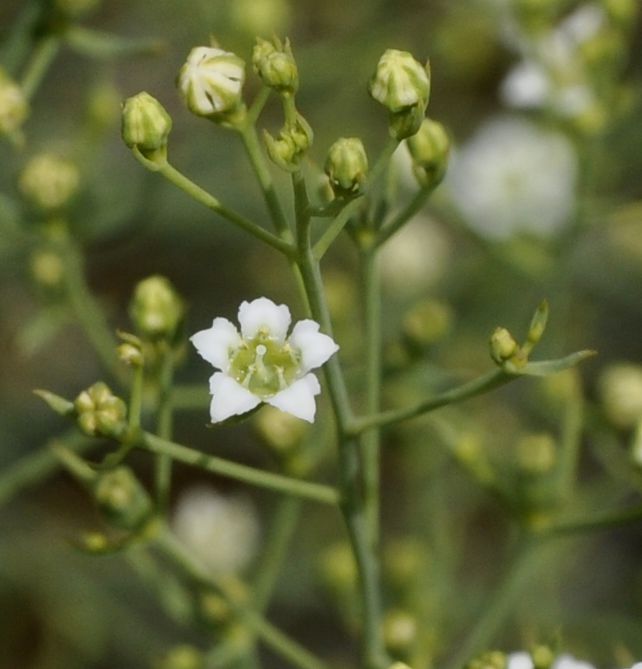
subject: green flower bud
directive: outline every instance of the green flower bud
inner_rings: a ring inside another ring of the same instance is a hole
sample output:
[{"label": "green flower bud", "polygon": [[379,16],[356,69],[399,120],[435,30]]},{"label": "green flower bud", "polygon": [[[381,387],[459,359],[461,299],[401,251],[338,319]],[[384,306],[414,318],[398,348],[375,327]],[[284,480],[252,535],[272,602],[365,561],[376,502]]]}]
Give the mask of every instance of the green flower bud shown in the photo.
[{"label": "green flower bud", "polygon": [[281,93],[294,94],[298,88],[298,70],[288,38],[283,45],[276,37],[270,41],[258,38],[253,51],[252,62],[255,70],[265,85]]},{"label": "green flower bud", "polygon": [[26,119],[29,113],[29,105],[27,100],[21,87],[9,77],[5,70],[0,67],[0,134],[13,134],[18,130]]},{"label": "green flower bud", "polygon": [[231,22],[236,32],[241,32],[249,36],[282,34],[286,32],[291,19],[292,12],[288,0],[235,0],[229,7]]},{"label": "green flower bud", "polygon": [[23,169],[19,179],[19,186],[25,197],[38,207],[46,211],[56,210],[68,204],[77,191],[79,184],[79,172],[75,165],[67,160],[52,154],[45,153],[32,158]]},{"label": "green flower bud", "polygon": [[552,470],[555,465],[557,458],[557,454],[555,442],[551,435],[545,433],[543,434],[537,434],[527,435],[519,439],[516,450],[518,464],[523,473],[534,476],[540,476]]},{"label": "green flower bud", "polygon": [[124,342],[118,346],[117,353],[120,360],[126,365],[137,368],[143,366],[144,360],[142,352],[140,347],[128,342]]},{"label": "green flower bud", "polygon": [[168,137],[172,127],[172,119],[159,101],[145,91],[125,100],[122,112],[122,139],[129,148],[138,149],[143,156],[150,160],[158,159],[164,161],[166,157]]},{"label": "green flower bud", "polygon": [[380,59],[375,72],[369,84],[369,91],[372,97],[386,107],[390,112],[395,113],[416,106],[425,108],[428,102],[430,90],[429,66],[424,67],[408,52],[392,49],[387,49]]},{"label": "green flower bud", "polygon": [[287,171],[297,170],[303,157],[313,142],[313,132],[306,120],[298,113],[295,122],[285,125],[281,130],[277,138],[272,137],[268,132],[264,130],[264,140],[269,157],[279,167]]},{"label": "green flower bud", "polygon": [[324,582],[330,589],[339,594],[346,594],[352,592],[358,580],[358,572],[354,557],[349,545],[343,541],[330,546],[322,553],[320,565],[321,575]]},{"label": "green flower bud", "polygon": [[406,143],[413,161],[413,170],[419,184],[425,188],[434,188],[441,182],[446,172],[450,148],[450,139],[443,125],[435,121],[425,118],[422,123],[417,133],[407,139]]},{"label": "green flower bud", "polygon": [[196,648],[187,644],[183,644],[175,647],[170,650],[157,665],[157,669],[204,669],[206,665],[205,659],[202,653]]},{"label": "green flower bud", "polygon": [[633,25],[638,11],[639,5],[637,0],[602,0],[603,6],[610,20],[620,26],[627,28]]},{"label": "green flower bud", "polygon": [[409,612],[399,609],[395,609],[386,613],[383,623],[383,633],[385,645],[390,652],[395,655],[400,654],[405,655],[411,650],[417,639],[418,627],[417,619]]},{"label": "green flower bud", "polygon": [[556,654],[549,646],[543,645],[536,645],[530,652],[535,669],[550,669],[556,660]]},{"label": "green flower bud", "polygon": [[49,250],[43,250],[41,249],[34,252],[30,259],[30,267],[31,273],[35,281],[40,285],[48,288],[52,288],[60,285],[64,275],[64,265],[63,260],[59,254]]},{"label": "green flower bud", "polygon": [[466,665],[465,669],[506,669],[507,661],[505,654],[499,651],[490,651],[484,653],[480,656],[472,660]]},{"label": "green flower bud", "polygon": [[267,405],[261,410],[256,419],[256,427],[259,434],[268,446],[278,453],[287,454],[295,450],[300,444],[308,429],[308,424],[292,415]]},{"label": "green flower bud", "polygon": [[84,433],[90,436],[97,436],[118,437],[125,428],[125,420],[127,412],[127,408],[124,402],[113,394],[109,387],[104,382],[97,382],[86,390],[80,393],[74,402],[74,406],[77,416],[78,425]]},{"label": "green flower bud", "polygon": [[606,369],[599,380],[598,388],[606,415],[617,427],[624,429],[633,428],[642,418],[642,366],[626,363],[618,363]]},{"label": "green flower bud", "polygon": [[245,62],[233,53],[210,47],[195,47],[189,54],[186,62],[180,70],[178,81],[179,90],[189,110],[196,115],[210,118],[217,121],[226,121],[243,106],[242,89],[245,78]]},{"label": "green flower bud", "polygon": [[497,327],[493,332],[490,339],[490,353],[491,357],[498,365],[502,365],[507,361],[512,359],[519,351],[519,347],[512,335],[506,328],[501,327]]},{"label": "green flower bud", "polygon": [[415,588],[418,579],[425,574],[427,562],[429,556],[425,546],[415,538],[408,537],[391,540],[386,546],[383,555],[383,567],[385,578],[398,590],[406,592]]},{"label": "green flower bud", "polygon": [[358,138],[340,138],[329,148],[325,164],[325,171],[329,178],[331,186],[336,196],[345,197],[353,196],[359,193],[366,180],[368,172],[368,159],[362,141]]},{"label": "green flower bud", "polygon": [[399,141],[409,138],[418,132],[425,117],[426,106],[419,104],[403,109],[398,112],[390,112],[389,117],[388,126],[390,135]]},{"label": "green flower bud", "polygon": [[135,289],[134,296],[130,306],[130,316],[139,334],[144,338],[155,340],[160,339],[172,339],[176,333],[184,314],[183,302],[169,281],[165,277],[154,275],[138,283]]},{"label": "green flower bud", "polygon": [[69,18],[78,18],[97,8],[100,3],[100,0],[55,0],[55,8]]},{"label": "green flower bud", "polygon": [[128,467],[121,466],[100,474],[95,483],[93,489],[94,495],[99,508],[105,515],[108,521],[117,527],[128,530],[138,530],[149,519],[153,511],[153,503],[146,490]]},{"label": "green flower bud", "polygon": [[415,305],[404,317],[402,326],[405,342],[413,353],[422,354],[432,345],[441,339],[449,330],[452,320],[452,311],[447,305],[435,300],[425,300]]},{"label": "green flower bud", "polygon": [[548,321],[549,309],[547,301],[543,300],[538,306],[532,318],[527,336],[527,341],[525,346],[526,352],[530,352],[541,339],[544,333]]}]

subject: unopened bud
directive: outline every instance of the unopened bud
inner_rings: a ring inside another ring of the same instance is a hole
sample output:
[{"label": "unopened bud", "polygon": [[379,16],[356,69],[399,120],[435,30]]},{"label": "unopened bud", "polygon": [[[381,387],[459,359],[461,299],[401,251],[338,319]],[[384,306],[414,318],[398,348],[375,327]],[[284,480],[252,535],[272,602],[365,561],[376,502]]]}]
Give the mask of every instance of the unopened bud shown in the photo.
[{"label": "unopened bud", "polygon": [[500,366],[515,356],[519,351],[519,347],[512,335],[506,328],[501,327],[497,327],[493,332],[490,339],[490,353],[493,360]]},{"label": "unopened bud", "polygon": [[520,469],[526,474],[537,476],[545,474],[550,471],[555,465],[557,457],[555,442],[551,435],[545,433],[528,435],[520,438],[517,444],[517,458]]},{"label": "unopened bud", "polygon": [[409,138],[418,132],[425,117],[425,106],[419,104],[403,109],[398,112],[390,112],[389,117],[388,126],[390,135],[398,141]]},{"label": "unopened bud", "polygon": [[29,105],[27,100],[21,87],[9,77],[5,70],[0,67],[0,134],[11,134],[17,131],[26,119],[29,113]]},{"label": "unopened bud", "polygon": [[499,651],[489,651],[472,660],[466,665],[465,669],[506,669],[507,661],[505,654]]},{"label": "unopened bud", "polygon": [[423,353],[432,345],[440,340],[449,330],[452,320],[452,312],[448,305],[436,300],[425,300],[415,305],[404,317],[402,326],[405,342],[412,352],[419,354]]},{"label": "unopened bud", "polygon": [[526,347],[528,352],[541,340],[547,324],[549,312],[548,302],[544,299],[538,306],[533,316],[528,330]]},{"label": "unopened bud", "polygon": [[77,191],[79,184],[79,171],[72,162],[53,154],[43,153],[31,159],[24,168],[20,176],[19,183],[20,189],[26,198],[39,208],[48,211],[59,209],[68,204]]},{"label": "unopened bud", "polygon": [[418,627],[417,620],[411,613],[400,609],[396,609],[388,612],[384,618],[383,627],[383,634],[386,647],[394,654],[404,654],[408,652],[417,640]]},{"label": "unopened bud", "polygon": [[450,139],[443,125],[435,121],[425,118],[418,131],[407,140],[407,146],[413,161],[413,170],[419,184],[425,188],[434,188],[441,182],[446,172],[450,148]]},{"label": "unopened bud", "polygon": [[189,54],[186,62],[180,70],[178,81],[179,90],[189,110],[196,115],[211,118],[215,120],[222,120],[238,111],[243,105],[242,92],[245,76],[245,62],[233,53],[211,47],[195,47]]},{"label": "unopened bud", "polygon": [[537,645],[532,649],[530,653],[533,663],[535,669],[550,669],[555,662],[556,656],[553,650],[549,646],[543,645]]},{"label": "unopened bud", "polygon": [[599,381],[599,390],[604,408],[608,418],[618,427],[624,429],[629,429],[635,426],[642,418],[642,366],[626,363],[620,363],[611,366],[605,370]]},{"label": "unopened bud", "polygon": [[266,130],[264,134],[264,140],[269,157],[279,167],[287,171],[293,171],[298,169],[301,160],[313,142],[313,132],[306,120],[299,114],[297,114],[296,121],[285,125],[281,130],[277,138],[272,137]]},{"label": "unopened bud", "polygon": [[152,339],[172,339],[174,336],[183,317],[184,311],[183,302],[169,281],[165,277],[154,275],[140,282],[136,287],[133,299],[130,305],[130,316],[138,332],[143,338]]},{"label": "unopened bud", "polygon": [[279,92],[293,94],[298,89],[298,69],[292,51],[290,43],[287,38],[283,44],[278,39],[268,40],[258,38],[253,51],[252,61],[255,70],[265,85]]},{"label": "unopened bud", "polygon": [[284,455],[293,452],[301,442],[308,430],[308,426],[306,422],[299,419],[292,415],[269,406],[265,406],[257,416],[256,423],[257,430],[265,442],[275,451]]},{"label": "unopened bud", "polygon": [[392,113],[400,112],[410,107],[419,106],[425,108],[428,102],[430,90],[430,81],[428,69],[422,65],[408,52],[388,48],[381,57],[369,85],[369,90],[372,97],[383,105]]},{"label": "unopened bud", "polygon": [[633,25],[639,9],[639,3],[635,0],[602,0],[602,4],[609,19],[618,25],[626,28]]},{"label": "unopened bud", "polygon": [[357,566],[349,544],[341,542],[330,546],[322,553],[320,566],[322,578],[326,585],[332,590],[339,594],[344,594],[351,593],[355,586],[358,580],[358,575]]},{"label": "unopened bud", "polygon": [[94,485],[94,495],[99,508],[105,515],[109,522],[122,529],[133,530],[139,529],[151,516],[153,509],[152,500],[145,489],[128,467],[121,466],[99,475]]},{"label": "unopened bud", "polygon": [[201,651],[194,647],[186,644],[182,644],[171,649],[161,660],[154,669],[204,669],[206,665],[205,659]]},{"label": "unopened bud", "polygon": [[122,112],[122,139],[128,147],[138,149],[142,155],[151,160],[157,159],[165,160],[166,156],[168,137],[172,127],[172,119],[161,103],[155,98],[146,92],[142,92],[125,100]]},{"label": "unopened bud", "polygon": [[367,178],[368,170],[368,159],[362,141],[358,138],[339,138],[329,149],[325,164],[325,171],[329,178],[332,189],[337,196],[353,196],[359,193]]},{"label": "unopened bud", "polygon": [[37,283],[45,287],[50,288],[58,286],[62,280],[64,273],[64,264],[62,259],[59,254],[49,250],[36,250],[30,258],[30,267],[32,276]]},{"label": "unopened bud", "polygon": [[113,394],[109,387],[104,382],[98,382],[78,395],[74,403],[79,426],[84,433],[90,436],[101,436],[116,437],[120,435],[125,427],[125,421],[127,410],[125,403]]},{"label": "unopened bud", "polygon": [[140,347],[127,342],[124,342],[118,346],[117,353],[120,360],[125,364],[132,367],[140,367],[143,365],[144,361],[143,355]]}]

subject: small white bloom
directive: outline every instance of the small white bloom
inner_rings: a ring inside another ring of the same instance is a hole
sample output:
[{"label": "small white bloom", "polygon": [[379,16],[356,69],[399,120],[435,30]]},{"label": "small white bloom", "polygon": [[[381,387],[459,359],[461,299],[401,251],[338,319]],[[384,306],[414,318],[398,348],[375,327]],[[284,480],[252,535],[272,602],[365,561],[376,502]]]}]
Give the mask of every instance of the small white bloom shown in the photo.
[{"label": "small white bloom", "polygon": [[551,85],[548,74],[542,66],[532,61],[523,61],[511,69],[501,85],[501,99],[509,106],[517,108],[536,108],[544,106],[547,102],[551,94]]},{"label": "small white bloom", "polygon": [[577,171],[577,158],[571,143],[561,134],[541,128],[531,122],[516,118],[500,118],[485,124],[475,135],[454,157],[447,179],[454,202],[472,228],[485,237],[495,239],[505,239],[521,232],[544,238],[553,236],[568,223],[575,203],[575,191]]},{"label": "small white bloom", "polygon": [[240,497],[229,497],[219,494],[210,487],[200,486],[188,490],[179,499],[172,518],[172,526],[177,536],[211,574],[222,575],[241,571],[247,567],[256,555],[260,536],[258,519],[255,509],[248,499]]},{"label": "small white bloom", "polygon": [[524,651],[510,653],[507,657],[507,662],[506,669],[533,669],[533,662],[530,654]]},{"label": "small white bloom", "polygon": [[595,669],[594,665],[584,661],[579,660],[568,654],[563,654],[557,657],[551,668],[552,669]]},{"label": "small white bloom", "polygon": [[180,90],[190,111],[201,116],[209,116],[233,111],[239,107],[242,101],[241,94],[245,76],[243,60],[234,54],[217,48],[203,47],[195,47],[189,54],[186,62],[180,70],[178,84]]},{"label": "small white bloom", "polygon": [[244,414],[264,402],[304,420],[313,423],[316,407],[315,398],[320,392],[319,382],[310,371],[324,364],[339,348],[332,338],[319,332],[319,324],[308,319],[297,322],[288,339],[287,334],[292,319],[287,305],[278,305],[264,297],[240,305],[238,315],[241,332],[226,318],[215,318],[211,327],[196,333],[190,339],[201,356],[219,370],[210,379],[211,404],[210,411],[212,422],[220,422],[232,416]]}]

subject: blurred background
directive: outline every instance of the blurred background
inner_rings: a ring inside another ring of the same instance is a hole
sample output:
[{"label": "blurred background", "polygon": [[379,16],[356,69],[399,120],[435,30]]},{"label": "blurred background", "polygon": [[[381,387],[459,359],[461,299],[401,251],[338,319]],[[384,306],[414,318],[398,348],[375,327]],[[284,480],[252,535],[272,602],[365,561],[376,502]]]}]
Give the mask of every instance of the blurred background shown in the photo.
[{"label": "blurred background", "polygon": [[[120,139],[120,104],[143,89],[162,101],[174,120],[168,149],[172,164],[233,208],[267,225],[262,198],[237,137],[187,112],[175,90],[175,77],[191,47],[217,41],[249,62],[255,36],[290,36],[301,76],[298,105],[316,133],[307,169],[312,189],[321,190],[325,151],[338,136],[360,136],[372,161],[388,139],[385,112],[367,95],[367,82],[386,47],[407,50],[433,66],[429,116],[445,124],[453,141],[449,173],[428,204],[389,244],[383,254],[386,406],[400,406],[491,369],[487,337],[500,324],[523,338],[532,312],[543,297],[550,301],[551,321],[536,358],[558,357],[582,348],[596,349],[600,355],[574,371],[546,381],[521,381],[490,395],[386,432],[383,460],[383,529],[387,643],[392,654],[416,667],[458,666],[457,647],[478,650],[470,635],[506,652],[544,642],[605,667],[624,666],[642,658],[642,525],[555,541],[526,559],[519,558],[519,530],[555,518],[583,517],[640,502],[642,464],[642,25],[637,0],[424,0],[420,1],[142,0],[4,0],[0,5],[0,63],[18,80],[47,28],[67,32],[31,101],[31,113],[18,132],[0,142],[0,344],[5,351],[0,386],[0,663],[2,669],[201,667],[180,643],[206,650],[230,633],[230,626],[201,615],[198,624],[158,591],[164,580],[142,556],[87,556],[73,547],[82,532],[100,527],[101,520],[76,482],[55,470],[13,490],[17,465],[69,428],[31,392],[41,387],[71,398],[98,379],[116,383],[97,356],[63,287],[65,268],[52,249],[52,235],[21,176],[32,159],[45,151],[71,161],[79,169],[79,189],[67,211],[72,242],[82,253],[85,277],[112,330],[132,330],[127,309],[137,282],[156,273],[168,278],[187,302],[186,333],[207,327],[217,314],[233,319],[240,301],[263,295],[290,305],[295,319],[304,315],[287,266],[279,258],[140,166]],[[303,504],[268,611],[270,619],[337,667],[354,666],[358,611],[354,611],[354,571],[339,514],[313,503]],[[275,470],[283,465],[283,443],[294,443],[286,457],[294,471],[331,483],[335,475],[329,409],[302,446],[299,426],[260,416],[238,427],[207,430],[206,365],[188,350],[176,377],[191,398],[194,383],[203,389],[176,415],[175,440],[230,459]],[[173,504],[177,529],[188,543],[208,531],[214,553],[236,546],[230,559],[250,580],[260,567],[278,501],[274,495],[176,466]],[[356,398],[362,392],[361,319],[354,249],[342,238],[324,260],[324,277],[343,357]],[[388,188],[403,204],[417,188],[403,146],[394,157]],[[271,99],[258,125],[275,133],[281,121],[279,105]],[[150,479],[150,459],[138,453],[131,460],[144,482]],[[248,68],[247,99],[257,94],[258,82]],[[262,650],[264,667],[281,667],[283,661]],[[273,169],[289,207],[288,179]],[[479,628],[490,608],[495,627],[489,632]],[[89,458],[107,451],[98,444]]]}]

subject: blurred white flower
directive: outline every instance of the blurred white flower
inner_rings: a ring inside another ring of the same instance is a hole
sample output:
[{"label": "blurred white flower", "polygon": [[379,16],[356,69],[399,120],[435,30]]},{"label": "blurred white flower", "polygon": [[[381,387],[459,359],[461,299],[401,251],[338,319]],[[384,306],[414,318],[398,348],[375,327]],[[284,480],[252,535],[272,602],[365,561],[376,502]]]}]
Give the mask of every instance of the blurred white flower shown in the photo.
[{"label": "blurred white flower", "polygon": [[507,662],[506,669],[533,669],[534,665],[530,654],[524,651],[521,651],[512,653],[507,656]]},{"label": "blurred white flower", "polygon": [[211,327],[196,333],[190,339],[200,355],[219,370],[210,379],[210,392],[212,396],[210,411],[212,422],[220,422],[232,416],[247,413],[263,402],[309,422],[313,422],[316,409],[315,398],[320,392],[319,381],[310,371],[324,364],[339,348],[332,338],[319,332],[319,326],[315,321],[307,319],[296,323],[289,337],[285,338],[292,320],[287,305],[278,305],[264,297],[240,305],[238,315],[241,332],[226,318],[215,318]]},{"label": "blurred white flower", "polygon": [[551,668],[552,669],[595,669],[595,666],[585,661],[579,660],[568,654],[563,654],[557,657]]},{"label": "blurred white flower", "polygon": [[247,498],[222,496],[210,487],[200,486],[188,490],[178,499],[172,519],[172,527],[177,537],[209,572],[216,575],[223,575],[242,571],[251,563],[257,552],[260,537],[259,524],[255,508]]},{"label": "blurred white flower", "polygon": [[568,223],[574,207],[577,170],[577,157],[570,142],[561,134],[545,129],[525,120],[510,117],[492,120],[484,125],[455,155],[446,180],[455,204],[471,227],[482,236],[492,239],[505,239],[521,232],[540,237],[554,236]]},{"label": "blurred white flower", "polygon": [[[575,658],[568,654],[562,654],[556,658],[550,669],[595,669],[595,667],[589,663]],[[507,656],[507,665],[506,669],[534,669],[534,664],[531,655],[525,651],[513,652]]]}]

